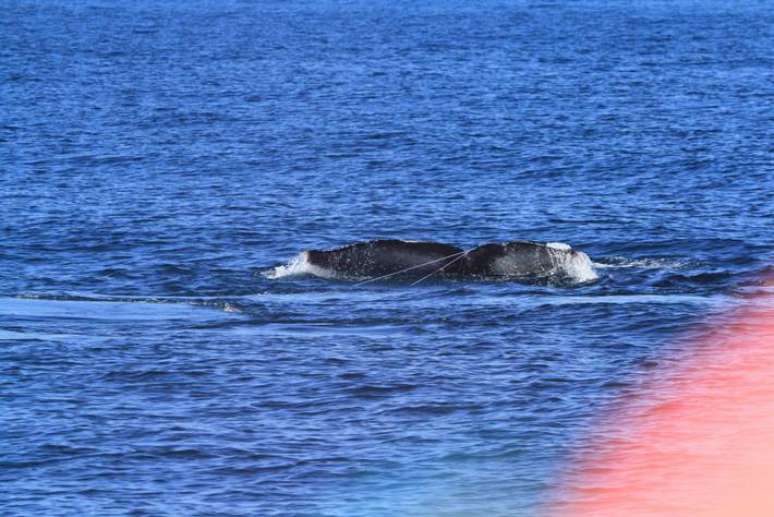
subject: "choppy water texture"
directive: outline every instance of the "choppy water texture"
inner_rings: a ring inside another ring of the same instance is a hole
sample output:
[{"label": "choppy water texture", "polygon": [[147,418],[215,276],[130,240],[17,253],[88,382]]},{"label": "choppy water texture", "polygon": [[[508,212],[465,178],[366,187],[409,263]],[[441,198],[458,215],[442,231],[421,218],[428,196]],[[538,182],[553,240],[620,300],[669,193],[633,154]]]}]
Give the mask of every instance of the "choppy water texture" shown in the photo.
[{"label": "choppy water texture", "polygon": [[[713,315],[743,303],[772,260],[774,10],[770,2],[475,2],[96,2],[25,2],[4,1],[0,27],[0,500],[3,515],[161,514],[280,515],[533,515],[566,469],[567,458],[582,452],[603,409],[675,360]],[[309,277],[266,278],[260,273],[309,248],[325,248],[373,238],[429,239],[467,246],[512,238],[568,242],[598,263],[599,282],[570,288],[485,282],[353,283]]]}]

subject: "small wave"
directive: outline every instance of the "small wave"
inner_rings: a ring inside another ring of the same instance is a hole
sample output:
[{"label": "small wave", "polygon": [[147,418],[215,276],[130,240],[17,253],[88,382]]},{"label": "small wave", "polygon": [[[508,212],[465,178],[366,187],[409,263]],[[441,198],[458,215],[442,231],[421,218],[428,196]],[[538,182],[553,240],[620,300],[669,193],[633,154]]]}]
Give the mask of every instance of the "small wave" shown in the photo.
[{"label": "small wave", "polygon": [[398,413],[408,415],[423,416],[428,417],[443,416],[455,413],[461,411],[471,411],[480,410],[481,406],[476,404],[430,403],[425,404],[404,405],[384,411],[387,413]]},{"label": "small wave", "polygon": [[685,267],[689,264],[686,261],[678,259],[656,257],[650,258],[631,259],[623,257],[616,256],[603,258],[601,262],[593,262],[593,267],[601,269],[630,268],[645,269],[677,269]]},{"label": "small wave", "polygon": [[373,399],[374,398],[383,398],[398,394],[412,391],[418,388],[419,386],[411,384],[400,383],[393,385],[364,385],[351,388],[347,390],[350,394],[357,398]]}]

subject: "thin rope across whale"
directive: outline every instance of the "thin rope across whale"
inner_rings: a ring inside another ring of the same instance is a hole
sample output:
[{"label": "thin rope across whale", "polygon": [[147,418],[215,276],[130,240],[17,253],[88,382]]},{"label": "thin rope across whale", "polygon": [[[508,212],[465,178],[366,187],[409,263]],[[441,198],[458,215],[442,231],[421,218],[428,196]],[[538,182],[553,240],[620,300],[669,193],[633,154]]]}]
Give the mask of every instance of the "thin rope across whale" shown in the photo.
[{"label": "thin rope across whale", "polygon": [[362,284],[377,281],[395,279],[409,281],[416,284],[428,279],[506,280],[522,282],[583,283],[595,281],[598,277],[587,254],[573,249],[565,243],[544,243],[524,240],[485,244],[466,250],[447,244],[432,242],[393,240],[375,240],[356,243],[330,250],[311,250],[303,251],[288,263],[270,270],[266,276],[272,278],[306,274],[320,277],[358,281]]}]

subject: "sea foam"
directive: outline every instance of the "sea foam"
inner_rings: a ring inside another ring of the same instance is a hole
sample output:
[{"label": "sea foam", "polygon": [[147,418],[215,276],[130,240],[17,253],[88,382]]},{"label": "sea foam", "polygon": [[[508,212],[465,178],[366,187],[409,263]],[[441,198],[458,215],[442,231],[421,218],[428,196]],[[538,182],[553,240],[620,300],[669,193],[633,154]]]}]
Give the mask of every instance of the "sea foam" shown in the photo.
[{"label": "sea foam", "polygon": [[[597,280],[599,277],[589,256],[583,252],[573,250],[571,246],[565,243],[559,242],[548,242],[545,246],[552,250],[556,250],[556,253],[551,253],[551,258],[555,268],[554,273],[565,277],[576,283],[585,283]],[[571,251],[573,253],[565,253]]]},{"label": "sea foam", "polygon": [[269,279],[277,279],[294,276],[305,275],[312,275],[324,278],[333,278],[337,276],[333,271],[311,264],[308,259],[308,252],[304,251],[295,256],[286,264],[278,266],[264,272],[263,275]]}]

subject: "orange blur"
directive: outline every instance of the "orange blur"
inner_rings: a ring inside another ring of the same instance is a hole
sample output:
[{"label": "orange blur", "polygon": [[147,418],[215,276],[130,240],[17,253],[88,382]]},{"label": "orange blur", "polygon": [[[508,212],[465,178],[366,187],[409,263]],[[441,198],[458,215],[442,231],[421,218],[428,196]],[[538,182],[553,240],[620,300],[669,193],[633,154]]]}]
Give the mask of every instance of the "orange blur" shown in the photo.
[{"label": "orange blur", "polygon": [[613,411],[608,422],[602,426],[601,438],[590,442],[549,511],[549,515],[572,516],[774,516],[774,291],[774,279],[769,279],[758,296],[741,308],[715,322],[709,334],[694,342],[689,354],[668,371],[658,372],[646,388]]}]

